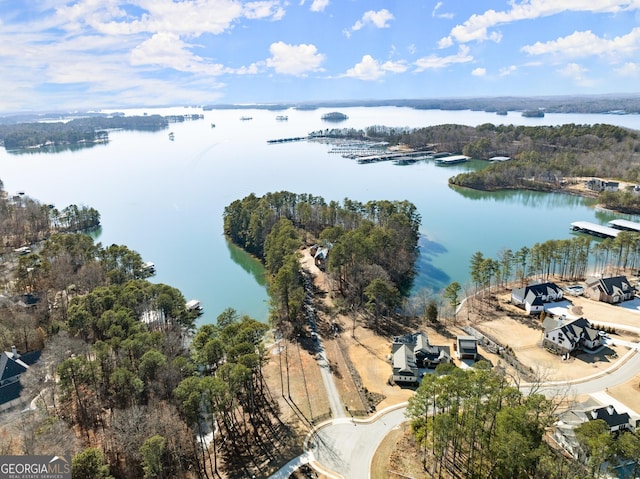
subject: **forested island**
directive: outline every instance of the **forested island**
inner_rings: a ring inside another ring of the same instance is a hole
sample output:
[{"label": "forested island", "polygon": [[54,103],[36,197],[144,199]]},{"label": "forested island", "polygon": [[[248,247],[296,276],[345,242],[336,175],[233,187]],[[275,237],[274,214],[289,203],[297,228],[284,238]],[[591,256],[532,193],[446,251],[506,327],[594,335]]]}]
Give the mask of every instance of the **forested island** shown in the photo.
[{"label": "forested island", "polygon": [[82,145],[89,146],[99,143],[103,143],[109,140],[108,131],[116,129],[147,131],[157,131],[167,128],[168,124],[189,120],[202,119],[203,115],[199,114],[189,115],[143,115],[127,117],[121,114],[109,115],[94,115],[72,119],[68,121],[25,122],[0,124],[0,144],[3,144],[6,150],[15,150],[29,148],[56,147],[74,145]]}]

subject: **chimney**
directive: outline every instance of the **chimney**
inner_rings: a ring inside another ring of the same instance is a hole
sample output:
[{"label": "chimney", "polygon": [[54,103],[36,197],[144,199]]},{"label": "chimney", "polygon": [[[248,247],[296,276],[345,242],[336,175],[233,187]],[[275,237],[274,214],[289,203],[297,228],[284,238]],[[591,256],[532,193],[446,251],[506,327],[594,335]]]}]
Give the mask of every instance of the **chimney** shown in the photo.
[{"label": "chimney", "polygon": [[12,348],[12,358],[14,359],[18,359],[19,356],[18,355],[17,350],[15,345],[13,345]]},{"label": "chimney", "polygon": [[610,415],[613,415],[615,411],[614,407],[613,405],[609,405],[608,407],[607,405],[607,410]]}]

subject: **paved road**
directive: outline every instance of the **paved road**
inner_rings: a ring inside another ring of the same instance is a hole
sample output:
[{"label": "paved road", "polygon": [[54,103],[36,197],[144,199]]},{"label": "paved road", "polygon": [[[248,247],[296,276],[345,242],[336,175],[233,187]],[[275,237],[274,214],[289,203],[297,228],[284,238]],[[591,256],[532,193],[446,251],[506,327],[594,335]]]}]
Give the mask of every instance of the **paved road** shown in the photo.
[{"label": "paved road", "polygon": [[[349,479],[362,479],[370,477],[370,465],[375,452],[380,443],[387,434],[406,420],[405,415],[406,403],[380,412],[366,422],[342,418],[338,418],[321,426],[308,438],[307,449],[309,455],[304,457],[305,461],[318,464],[326,471],[333,471],[336,475],[326,474],[330,477]],[[634,343],[635,347],[610,368],[585,378],[567,382],[547,382],[538,387],[539,392],[548,396],[589,394],[606,399],[601,393],[609,388],[632,379],[640,369],[640,343]],[[639,330],[636,328],[610,324],[619,329]],[[521,390],[526,393],[532,388],[528,385],[522,385]],[[288,476],[272,475],[271,479],[279,479]]]}]

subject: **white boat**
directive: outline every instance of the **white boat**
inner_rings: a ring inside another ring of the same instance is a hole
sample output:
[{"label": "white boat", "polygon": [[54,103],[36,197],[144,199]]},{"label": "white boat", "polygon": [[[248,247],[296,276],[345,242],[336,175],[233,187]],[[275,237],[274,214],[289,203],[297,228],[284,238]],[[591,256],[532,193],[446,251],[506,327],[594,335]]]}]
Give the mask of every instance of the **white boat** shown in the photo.
[{"label": "white boat", "polygon": [[286,121],[288,120],[288,116],[284,115],[278,115],[277,117],[276,115],[276,120],[279,121]]},{"label": "white boat", "polygon": [[191,311],[196,312],[199,314],[202,314],[203,309],[199,300],[193,299],[184,304],[187,310],[187,311]]},{"label": "white boat", "polygon": [[156,270],[155,268],[155,264],[151,262],[145,262],[144,264],[143,262],[142,269],[143,271],[151,274],[155,274]]},{"label": "white boat", "polygon": [[169,139],[173,141],[174,139],[174,134],[175,133],[171,132],[169,134]]}]

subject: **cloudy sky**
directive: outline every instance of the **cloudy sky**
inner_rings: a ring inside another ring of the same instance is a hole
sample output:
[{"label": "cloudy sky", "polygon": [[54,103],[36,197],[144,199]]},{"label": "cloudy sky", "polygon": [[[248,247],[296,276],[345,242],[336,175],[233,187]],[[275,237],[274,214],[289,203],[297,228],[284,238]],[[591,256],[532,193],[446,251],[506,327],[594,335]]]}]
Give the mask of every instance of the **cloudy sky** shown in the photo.
[{"label": "cloudy sky", "polygon": [[513,95],[517,96],[640,92],[640,0],[384,0],[129,0],[0,0],[0,112],[31,110],[106,108],[134,106],[288,102],[357,99],[434,98]]}]

